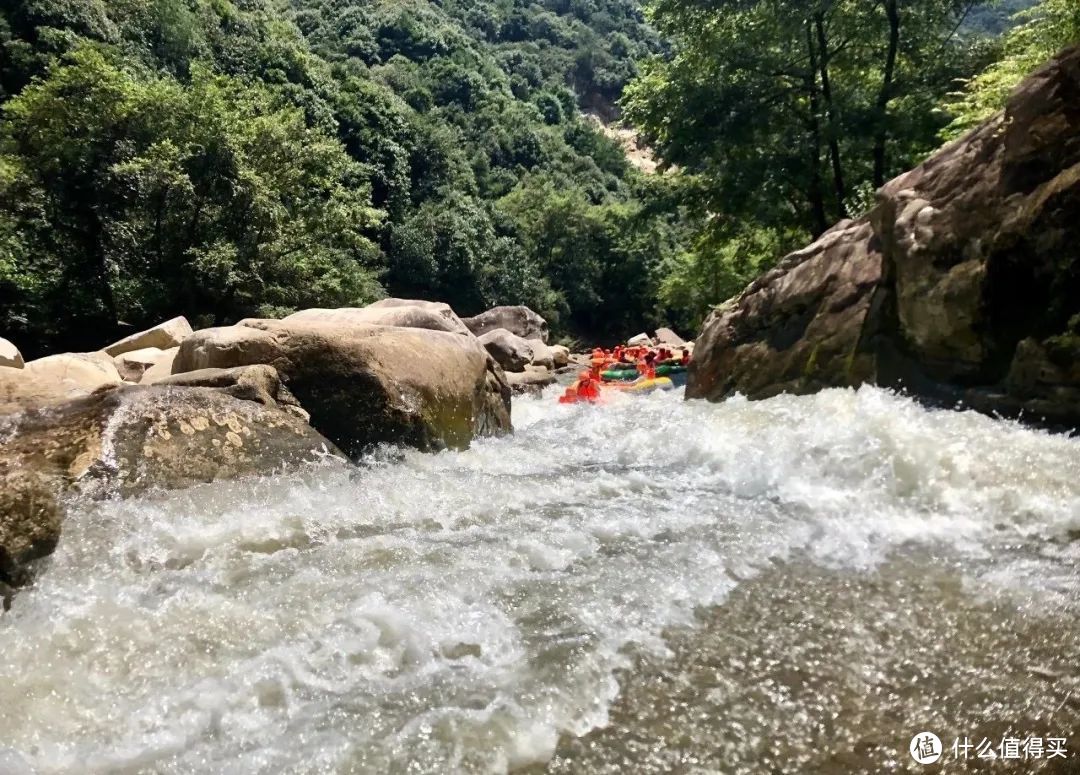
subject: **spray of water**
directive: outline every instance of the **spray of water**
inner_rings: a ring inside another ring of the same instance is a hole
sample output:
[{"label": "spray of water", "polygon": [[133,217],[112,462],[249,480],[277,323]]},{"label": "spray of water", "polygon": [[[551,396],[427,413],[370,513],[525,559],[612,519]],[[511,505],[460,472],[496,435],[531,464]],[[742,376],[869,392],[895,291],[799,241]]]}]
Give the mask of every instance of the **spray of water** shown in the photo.
[{"label": "spray of water", "polygon": [[61,545],[37,584],[0,621],[0,771],[43,773],[501,772],[550,758],[561,734],[578,735],[606,723],[629,650],[665,657],[664,629],[694,623],[695,610],[723,603],[731,591],[797,556],[833,573],[857,573],[877,566],[899,547],[937,547],[980,560],[978,584],[1072,604],[1078,597],[1075,578],[1061,569],[1076,560],[1069,536],[1080,527],[1080,442],[967,413],[932,411],[883,390],[864,388],[758,402],[684,403],[679,395],[618,396],[603,407],[557,405],[553,395],[516,402],[514,437],[481,441],[465,452],[384,454],[355,469],[329,463],[289,475],[196,487],[188,491],[85,505],[69,518]]}]

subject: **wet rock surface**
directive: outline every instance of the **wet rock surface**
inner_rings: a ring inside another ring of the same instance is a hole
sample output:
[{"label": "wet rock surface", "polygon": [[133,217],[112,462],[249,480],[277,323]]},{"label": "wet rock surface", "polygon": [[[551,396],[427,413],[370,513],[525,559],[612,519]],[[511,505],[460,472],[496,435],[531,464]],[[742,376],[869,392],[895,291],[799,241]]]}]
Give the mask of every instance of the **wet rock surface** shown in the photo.
[{"label": "wet rock surface", "polygon": [[210,388],[166,386],[132,387],[102,390],[88,397],[0,416],[0,478],[4,484],[0,502],[0,579],[14,584],[27,580],[24,563],[52,552],[59,537],[62,515],[58,502],[67,496],[131,496],[153,489],[178,489],[199,483],[265,473],[339,454],[333,445],[297,416]]},{"label": "wet rock surface", "polygon": [[1080,47],[1064,52],[1019,86],[1003,114],[941,150],[923,164],[883,186],[876,207],[861,221],[840,223],[812,245],[783,259],[779,265],[709,316],[697,343],[686,395],[718,400],[738,392],[753,398],[869,382],[902,389],[948,405],[961,401],[981,410],[1069,427],[1080,427],[1080,376],[1071,365],[1080,345],[1080,221]]}]

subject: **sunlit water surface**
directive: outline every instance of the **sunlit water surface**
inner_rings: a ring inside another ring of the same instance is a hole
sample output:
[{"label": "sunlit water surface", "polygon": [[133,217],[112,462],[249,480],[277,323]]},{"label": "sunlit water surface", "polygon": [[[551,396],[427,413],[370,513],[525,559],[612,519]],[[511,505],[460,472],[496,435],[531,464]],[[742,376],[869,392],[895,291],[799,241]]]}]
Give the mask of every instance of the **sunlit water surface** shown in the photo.
[{"label": "sunlit water surface", "polygon": [[[0,773],[230,773],[495,772],[547,764],[573,771],[684,771],[720,752],[708,766],[747,773],[820,760],[798,746],[833,745],[825,760],[836,768],[851,754],[871,770],[900,766],[896,751],[873,748],[906,707],[924,708],[928,723],[959,723],[970,705],[998,702],[998,714],[1038,711],[987,697],[941,711],[967,679],[999,675],[1004,689],[1022,682],[1027,705],[1070,697],[1076,678],[1042,662],[1080,654],[1076,530],[1080,529],[1080,442],[961,412],[933,411],[884,391],[868,388],[757,402],[685,403],[675,393],[620,398],[600,407],[557,405],[553,395],[515,402],[515,436],[481,441],[464,453],[387,454],[355,470],[330,464],[305,471],[91,506],[68,518],[62,543],[33,588],[21,592],[0,623]],[[905,685],[946,669],[962,675],[927,695]],[[896,707],[868,716],[874,687],[895,685]],[[662,709],[680,685],[692,700]],[[995,621],[1007,623],[1005,636],[982,639]],[[1041,636],[1046,653],[1020,653]],[[633,734],[661,742],[635,749]],[[573,741],[595,729],[587,751]]]}]

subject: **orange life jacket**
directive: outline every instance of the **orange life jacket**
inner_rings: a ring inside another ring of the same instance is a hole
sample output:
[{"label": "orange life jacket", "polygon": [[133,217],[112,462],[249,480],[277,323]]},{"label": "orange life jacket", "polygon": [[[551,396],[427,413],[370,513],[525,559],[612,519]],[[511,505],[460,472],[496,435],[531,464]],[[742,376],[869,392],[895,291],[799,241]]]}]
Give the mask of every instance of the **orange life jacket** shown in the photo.
[{"label": "orange life jacket", "polygon": [[579,381],[577,391],[577,395],[588,400],[595,400],[599,398],[600,394],[598,384],[591,378],[587,377]]}]

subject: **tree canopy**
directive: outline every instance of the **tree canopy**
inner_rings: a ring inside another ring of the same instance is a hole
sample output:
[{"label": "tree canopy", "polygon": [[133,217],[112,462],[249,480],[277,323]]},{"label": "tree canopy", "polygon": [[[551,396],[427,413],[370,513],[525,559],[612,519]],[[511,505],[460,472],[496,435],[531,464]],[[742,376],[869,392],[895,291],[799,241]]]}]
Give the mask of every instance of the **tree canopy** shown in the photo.
[{"label": "tree canopy", "polygon": [[990,59],[990,45],[983,39],[959,31],[973,5],[970,0],[653,0],[649,18],[670,43],[672,53],[649,58],[622,98],[628,117],[645,131],[665,163],[696,179],[707,225],[695,249],[679,256],[660,294],[667,304],[686,303],[705,287],[723,295],[739,288],[780,255],[828,229],[839,220],[860,215],[873,200],[873,192],[887,180],[918,162],[939,143],[939,133],[949,119],[938,107],[957,79],[975,72]]},{"label": "tree canopy", "polygon": [[[124,328],[183,313],[204,325],[316,306],[361,305],[387,293],[447,301],[465,315],[496,304],[528,304],[547,317],[557,334],[612,339],[663,322],[691,331],[712,305],[735,293],[781,255],[869,205],[876,187],[997,108],[1017,80],[1060,47],[1080,37],[1080,8],[1070,0],[936,0],[654,0],[645,8],[636,0],[14,0],[0,7],[0,329],[32,355],[49,347],[96,347]],[[622,112],[658,153],[663,174],[640,173],[594,120],[615,121]]]},{"label": "tree canopy", "polygon": [[652,206],[653,188],[582,112],[612,118],[623,86],[636,72],[636,59],[661,51],[661,43],[633,0],[468,3],[360,0],[19,0],[0,11],[0,328],[32,352],[47,346],[94,347],[124,324],[139,326],[181,312],[204,324],[287,312],[302,306],[364,304],[386,293],[444,300],[466,315],[500,303],[527,303],[550,318],[555,329],[607,336],[654,319],[657,307],[648,272],[687,232],[671,212]]},{"label": "tree canopy", "polygon": [[1039,3],[1021,3],[1018,10],[1010,19],[1010,28],[998,43],[996,60],[977,76],[964,80],[962,91],[948,95],[943,110],[953,118],[942,135],[947,138],[952,138],[972,128],[1003,108],[1010,92],[1027,75],[1069,44],[1080,42],[1080,4],[1074,0],[1044,0]]}]

